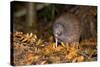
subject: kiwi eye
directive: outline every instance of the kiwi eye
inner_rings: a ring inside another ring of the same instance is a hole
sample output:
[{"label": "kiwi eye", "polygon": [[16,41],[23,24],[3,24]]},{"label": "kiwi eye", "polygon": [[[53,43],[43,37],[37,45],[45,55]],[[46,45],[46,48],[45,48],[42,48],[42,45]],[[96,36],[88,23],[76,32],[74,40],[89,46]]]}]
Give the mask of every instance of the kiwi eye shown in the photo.
[{"label": "kiwi eye", "polygon": [[57,35],[55,36],[61,36],[62,34],[62,32],[61,31],[57,31],[55,34]]},{"label": "kiwi eye", "polygon": [[63,33],[59,31],[57,34],[59,36]]}]

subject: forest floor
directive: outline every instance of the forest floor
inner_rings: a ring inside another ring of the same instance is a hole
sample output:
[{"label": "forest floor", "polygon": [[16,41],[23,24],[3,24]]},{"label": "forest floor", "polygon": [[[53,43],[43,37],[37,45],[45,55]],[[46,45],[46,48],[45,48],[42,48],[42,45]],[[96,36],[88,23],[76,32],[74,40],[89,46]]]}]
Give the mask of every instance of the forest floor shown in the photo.
[{"label": "forest floor", "polygon": [[66,44],[62,43],[57,45],[59,46],[55,47],[56,44],[53,39],[53,36],[50,36],[48,41],[46,41],[36,36],[38,35],[31,33],[16,32],[12,34],[12,42],[11,47],[12,51],[11,55],[12,53],[12,59],[11,57],[12,61],[10,62],[14,64],[12,65],[31,65],[46,64],[51,64],[66,63],[72,63],[81,62],[96,61],[97,59],[97,40],[95,39],[89,38],[91,39],[81,41],[79,44],[74,45],[72,44],[74,46],[67,45],[69,44]]}]

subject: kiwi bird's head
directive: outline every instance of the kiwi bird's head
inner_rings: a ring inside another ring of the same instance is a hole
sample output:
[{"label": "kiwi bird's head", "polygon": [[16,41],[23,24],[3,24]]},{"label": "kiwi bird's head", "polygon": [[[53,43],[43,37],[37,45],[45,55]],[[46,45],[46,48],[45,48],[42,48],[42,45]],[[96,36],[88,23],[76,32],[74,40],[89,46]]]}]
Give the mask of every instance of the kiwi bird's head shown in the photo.
[{"label": "kiwi bird's head", "polygon": [[63,39],[64,33],[64,26],[63,25],[59,23],[55,23],[53,26],[53,33],[55,37],[56,38],[57,38],[60,43]]}]

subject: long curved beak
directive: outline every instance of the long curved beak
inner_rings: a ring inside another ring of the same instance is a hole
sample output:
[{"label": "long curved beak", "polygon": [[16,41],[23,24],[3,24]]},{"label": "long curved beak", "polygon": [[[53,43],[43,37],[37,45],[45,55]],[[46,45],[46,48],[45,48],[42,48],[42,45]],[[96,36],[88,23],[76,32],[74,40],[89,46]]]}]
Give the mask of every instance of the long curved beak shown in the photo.
[{"label": "long curved beak", "polygon": [[56,45],[55,45],[57,48],[58,40],[55,36]]}]

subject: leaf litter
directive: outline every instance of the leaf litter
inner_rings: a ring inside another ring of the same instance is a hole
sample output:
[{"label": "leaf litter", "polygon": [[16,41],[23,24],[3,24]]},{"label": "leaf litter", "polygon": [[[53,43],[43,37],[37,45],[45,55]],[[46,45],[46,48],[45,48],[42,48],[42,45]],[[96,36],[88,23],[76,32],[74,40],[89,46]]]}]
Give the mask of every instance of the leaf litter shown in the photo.
[{"label": "leaf litter", "polygon": [[[70,44],[64,44],[62,41],[61,44],[58,44],[57,42],[57,38],[55,43],[53,40],[53,36],[50,36],[48,41],[46,41],[38,37],[37,36],[36,34],[32,33],[14,32],[16,33],[11,34],[13,35],[12,39],[13,39],[12,44],[13,54],[12,52],[13,56],[13,59],[15,60],[11,61],[15,64],[13,65],[30,65],[45,64],[64,63],[68,63],[81,62],[92,61],[96,61],[97,59],[97,43],[96,39],[91,39],[85,40],[74,46],[75,47],[68,45]],[[78,44],[78,48],[77,46]]]}]

